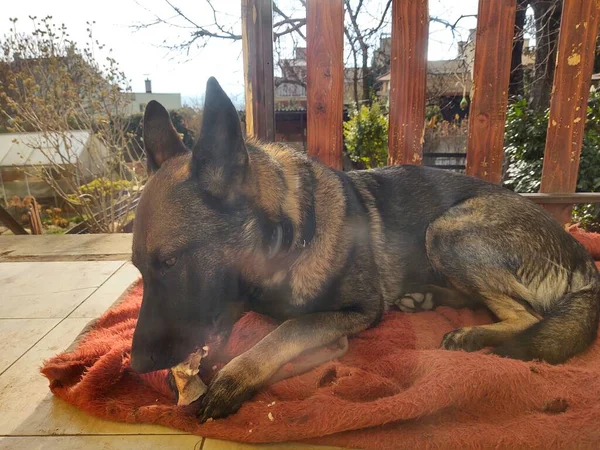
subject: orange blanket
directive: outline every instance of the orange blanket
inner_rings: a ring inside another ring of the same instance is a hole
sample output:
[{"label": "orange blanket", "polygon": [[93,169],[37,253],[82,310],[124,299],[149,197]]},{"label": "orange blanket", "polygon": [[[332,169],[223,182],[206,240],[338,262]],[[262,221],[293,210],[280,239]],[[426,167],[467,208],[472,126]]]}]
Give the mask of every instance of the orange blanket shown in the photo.
[{"label": "orange blanket", "polygon": [[[231,417],[200,425],[185,407],[176,407],[163,372],[139,376],[129,370],[129,354],[132,336],[141,300],[141,286],[136,284],[122,303],[110,309],[72,351],[58,355],[45,363],[41,371],[50,381],[50,388],[55,395],[96,416],[119,421],[160,424],[208,437],[258,443],[263,442],[298,441],[368,449],[465,448],[579,448],[600,448],[600,340],[586,352],[559,366],[511,360],[485,354],[443,351],[438,348],[444,333],[464,325],[489,323],[491,318],[486,311],[457,310],[441,307],[431,312],[409,314],[393,311],[386,313],[381,324],[350,339],[349,350],[341,359],[327,363],[305,374],[281,381],[263,390]],[[276,326],[264,317],[250,312],[238,322],[226,347],[222,363],[251,346]],[[600,247],[600,236],[573,230],[575,236],[596,253]]]}]

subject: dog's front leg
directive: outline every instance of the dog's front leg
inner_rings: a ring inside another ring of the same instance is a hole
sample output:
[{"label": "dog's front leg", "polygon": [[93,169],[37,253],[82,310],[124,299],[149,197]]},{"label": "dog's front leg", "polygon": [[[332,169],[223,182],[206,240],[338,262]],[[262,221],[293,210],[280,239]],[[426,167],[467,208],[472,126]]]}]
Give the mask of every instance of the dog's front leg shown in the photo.
[{"label": "dog's front leg", "polygon": [[203,422],[210,418],[221,418],[236,412],[244,402],[250,398],[285,364],[307,350],[326,345],[344,336],[351,335],[366,329],[378,319],[378,312],[367,313],[354,309],[332,312],[316,313],[288,320],[282,324],[248,351],[235,358],[222,368],[210,384],[207,394],[202,399],[197,415]]}]

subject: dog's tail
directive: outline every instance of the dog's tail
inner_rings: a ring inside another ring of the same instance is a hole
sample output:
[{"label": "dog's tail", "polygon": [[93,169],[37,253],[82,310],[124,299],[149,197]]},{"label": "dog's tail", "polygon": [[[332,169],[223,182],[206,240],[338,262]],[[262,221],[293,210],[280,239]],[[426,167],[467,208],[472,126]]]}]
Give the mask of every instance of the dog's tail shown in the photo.
[{"label": "dog's tail", "polygon": [[595,278],[591,283],[576,291],[568,293],[556,302],[550,311],[544,315],[542,320],[508,340],[493,350],[493,353],[503,356],[523,360],[529,360],[540,359],[552,364],[559,364],[585,349],[596,337],[600,312],[600,282]]}]

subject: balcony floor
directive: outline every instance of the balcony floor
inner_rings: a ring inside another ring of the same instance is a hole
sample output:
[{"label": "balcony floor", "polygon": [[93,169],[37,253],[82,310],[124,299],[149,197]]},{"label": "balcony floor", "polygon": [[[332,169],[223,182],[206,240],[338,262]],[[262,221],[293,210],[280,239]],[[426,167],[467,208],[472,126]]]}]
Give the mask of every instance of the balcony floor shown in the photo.
[{"label": "balcony floor", "polygon": [[126,424],[97,419],[56,398],[49,392],[47,380],[39,373],[39,368],[44,360],[68,348],[80,332],[89,322],[103,313],[140,274],[128,260],[131,246],[131,235],[50,236],[0,236],[0,409],[2,416],[0,423],[0,449],[44,449],[61,450],[86,448],[119,449],[141,448],[166,450],[171,449],[210,450],[267,448],[276,449],[300,449],[309,447],[304,444],[292,444],[257,446],[202,438],[159,426]]}]

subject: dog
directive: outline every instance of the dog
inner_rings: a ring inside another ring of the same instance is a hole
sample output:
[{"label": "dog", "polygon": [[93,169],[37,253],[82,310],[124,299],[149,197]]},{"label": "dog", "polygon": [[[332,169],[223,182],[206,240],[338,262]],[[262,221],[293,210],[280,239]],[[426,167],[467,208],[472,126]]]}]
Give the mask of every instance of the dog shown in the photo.
[{"label": "dog", "polygon": [[213,77],[207,85],[201,133],[192,151],[185,147],[172,124],[167,110],[154,100],[145,109],[143,135],[150,177],[141,196],[134,221],[132,261],[142,274],[144,294],[132,345],[131,368],[141,373],[172,367],[184,360],[214,329],[226,333],[245,311],[251,310],[277,318],[281,324],[250,350],[233,359],[216,374],[196,408],[200,420],[224,417],[237,411],[278,369],[301,353],[375,326],[388,306],[396,306],[406,312],[428,310],[444,304],[458,308],[484,305],[499,319],[495,324],[460,328],[444,335],[442,349],[476,351],[490,346],[496,355],[523,360],[543,360],[556,365],[585,349],[596,337],[599,315],[600,282],[598,270],[588,252],[545,211],[519,195],[494,184],[452,172],[412,165],[351,172],[337,171],[281,144],[245,141],[236,108]]}]

